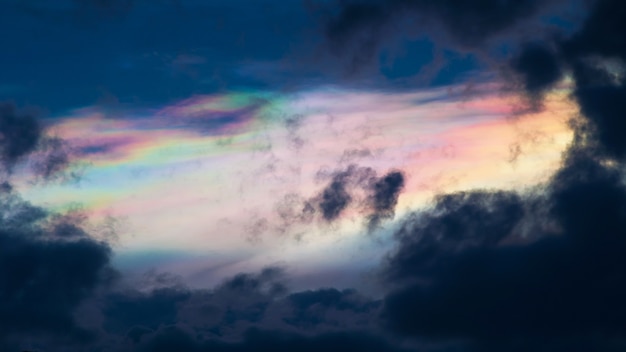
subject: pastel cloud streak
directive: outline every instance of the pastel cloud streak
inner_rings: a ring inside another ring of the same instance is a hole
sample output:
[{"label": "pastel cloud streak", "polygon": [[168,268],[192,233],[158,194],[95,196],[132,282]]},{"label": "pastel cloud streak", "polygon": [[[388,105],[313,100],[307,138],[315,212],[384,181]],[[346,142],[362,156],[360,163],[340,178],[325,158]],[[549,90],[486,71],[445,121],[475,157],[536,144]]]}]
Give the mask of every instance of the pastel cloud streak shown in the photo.
[{"label": "pastel cloud streak", "polygon": [[[426,206],[433,195],[440,192],[479,188],[517,189],[543,182],[560,163],[561,154],[573,137],[565,122],[578,111],[568,100],[568,89],[557,90],[548,97],[544,112],[517,115],[515,107],[521,97],[501,93],[498,87],[485,85],[467,94],[462,87],[392,94],[334,89],[330,88],[279,96],[261,92],[252,92],[194,97],[159,109],[108,114],[95,108],[80,109],[56,120],[54,131],[81,150],[90,164],[80,185],[56,185],[44,187],[21,184],[26,199],[63,209],[80,198],[82,207],[98,222],[110,216],[123,220],[127,227],[118,246],[118,252],[180,251],[187,253],[208,254],[178,271],[199,270],[208,263],[235,262],[226,274],[277,262],[301,263],[304,267],[344,261],[363,263],[383,252],[367,244],[371,239],[363,237],[364,217],[358,204],[347,209],[337,223],[328,224],[316,218],[309,222],[286,222],[280,215],[280,208],[296,207],[319,192],[332,173],[353,164],[371,168],[381,175],[391,169],[402,169],[407,177],[405,191],[400,195],[396,217],[401,217],[407,210]],[[221,253],[217,260],[210,254]]]}]

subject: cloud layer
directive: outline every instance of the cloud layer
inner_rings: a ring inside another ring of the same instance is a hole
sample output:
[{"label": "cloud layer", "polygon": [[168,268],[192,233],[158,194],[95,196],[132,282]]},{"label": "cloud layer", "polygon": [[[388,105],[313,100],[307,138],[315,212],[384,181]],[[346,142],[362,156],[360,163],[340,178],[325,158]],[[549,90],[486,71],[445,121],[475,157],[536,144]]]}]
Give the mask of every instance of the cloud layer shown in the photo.
[{"label": "cloud layer", "polygon": [[[259,200],[276,218],[249,215],[251,234],[315,223],[330,233],[355,211],[361,221],[356,231],[365,238],[385,225],[389,244],[381,244],[383,258],[371,275],[379,295],[361,293],[357,290],[322,287],[302,291],[290,290],[289,267],[271,266],[233,274],[211,289],[190,287],[180,276],[151,270],[139,278],[113,268],[113,246],[91,229],[79,211],[54,212],[22,199],[12,184],[29,172],[46,180],[69,164],[66,140],[50,136],[39,118],[8,104],[0,105],[0,161],[7,178],[0,188],[0,346],[3,350],[72,351],[306,351],[331,350],[396,351],[620,351],[626,347],[626,190],[624,180],[626,39],[620,35],[626,21],[626,6],[621,0],[571,1],[391,1],[340,1],[319,25],[334,54],[362,58],[375,55],[391,37],[443,27],[446,34],[431,39],[482,58],[493,76],[513,78],[504,91],[527,98],[513,108],[501,109],[512,119],[522,119],[527,114],[561,118],[550,103],[551,95],[565,85],[571,89],[568,99],[579,108],[568,120],[572,138],[553,173],[529,189],[483,187],[438,191],[426,206],[399,211],[402,197],[411,190],[412,162],[382,160],[379,169],[363,165],[364,158],[386,158],[369,148],[341,148],[333,166],[308,169],[314,182],[308,193],[275,191]],[[156,113],[183,117],[172,133],[195,141],[226,136],[237,139],[270,103],[252,99],[240,104],[226,99],[194,98]],[[253,152],[270,160],[252,178],[268,172],[284,190],[289,178],[275,171],[281,167],[280,151],[303,155],[310,140],[321,135],[307,129],[307,116],[265,122],[282,126],[283,139],[270,138]],[[159,127],[172,121],[155,118],[146,133],[78,146],[85,156],[118,150],[122,160],[132,153],[124,145],[142,145],[142,138],[161,134]],[[91,10],[129,14],[138,6],[127,2],[95,1]],[[575,15],[589,11],[575,26],[550,25],[550,19],[572,7]],[[506,153],[512,151],[511,164],[528,150],[515,143],[497,145]],[[101,116],[94,119],[109,127],[141,123],[125,118],[105,120]],[[489,105],[481,95],[466,94],[467,107]],[[434,95],[433,103],[422,95],[418,105],[446,108]],[[539,140],[532,132],[518,134],[531,148]],[[361,93],[368,112],[376,111],[370,100],[380,95]],[[33,160],[44,160],[21,174],[13,172]],[[533,37],[517,31],[526,25],[541,32]],[[398,105],[390,104],[380,111],[394,118]],[[362,140],[371,134],[371,127],[385,127],[366,121]],[[476,130],[482,140],[498,139],[480,129]],[[290,147],[281,151],[272,146],[278,139]],[[393,101],[396,90],[385,90],[383,97]],[[347,102],[334,100],[336,111],[341,112]],[[427,127],[445,129],[439,119]],[[325,133],[333,133],[330,124],[321,124]],[[469,136],[465,133],[449,133],[450,138]],[[512,49],[502,49],[500,40],[506,40]],[[84,121],[78,118],[57,125],[77,123]],[[317,101],[315,95],[307,103],[310,109]],[[349,132],[333,134],[338,140]],[[472,128],[457,120],[450,123]]]}]

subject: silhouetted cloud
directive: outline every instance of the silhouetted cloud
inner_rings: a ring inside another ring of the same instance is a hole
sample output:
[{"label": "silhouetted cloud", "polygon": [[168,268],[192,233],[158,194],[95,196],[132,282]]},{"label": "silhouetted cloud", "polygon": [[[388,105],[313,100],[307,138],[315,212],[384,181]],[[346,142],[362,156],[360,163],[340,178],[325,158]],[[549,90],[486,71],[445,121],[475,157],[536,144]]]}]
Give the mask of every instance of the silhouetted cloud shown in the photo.
[{"label": "silhouetted cloud", "polygon": [[[601,336],[619,336],[624,342],[623,328],[626,323],[626,311],[620,301],[626,290],[626,265],[623,254],[626,249],[626,217],[622,211],[626,205],[626,190],[618,171],[600,165],[596,159],[574,155],[554,178],[550,188],[549,219],[533,218],[532,221],[554,220],[558,226],[555,233],[546,233],[538,240],[528,243],[521,241],[497,244],[499,240],[515,235],[510,231],[522,220],[519,201],[509,197],[505,201],[500,197],[489,199],[486,204],[468,199],[464,206],[477,211],[448,211],[403,235],[399,251],[390,258],[389,275],[412,283],[388,295],[385,300],[385,318],[391,328],[400,333],[440,340],[462,338],[477,342],[503,342]],[[471,245],[447,244],[445,238],[467,236],[477,242]],[[494,214],[485,210],[485,206],[498,209]]]},{"label": "silhouetted cloud", "polygon": [[195,290],[179,285],[161,287],[148,292],[130,291],[117,292],[105,300],[111,309],[105,311],[106,325],[114,329],[109,332],[117,334],[139,328],[143,331],[155,331],[162,326],[190,326],[208,338],[227,339],[238,339],[246,329],[264,320],[267,311],[274,302],[287,294],[283,271],[278,268],[266,268],[257,273],[240,273],[226,280],[213,289]]},{"label": "silhouetted cloud", "polygon": [[174,287],[166,287],[153,290],[148,293],[144,293],[133,291],[129,291],[113,293],[105,299],[106,304],[103,310],[104,317],[103,328],[107,333],[122,335],[126,334],[133,335],[137,335],[143,329],[149,331],[157,330],[162,325],[171,325],[177,322],[178,303],[187,300],[191,293],[187,290]]},{"label": "silhouetted cloud", "polygon": [[370,198],[372,214],[369,215],[369,225],[370,229],[375,227],[384,219],[393,218],[399,195],[404,187],[404,174],[399,171],[392,171],[374,182],[371,187],[371,193]]},{"label": "silhouetted cloud", "polygon": [[27,160],[31,162],[32,170],[36,177],[46,180],[50,180],[60,176],[70,168],[72,162],[73,152],[68,143],[60,138],[49,136],[39,117],[35,111],[20,110],[12,103],[0,102],[0,158],[4,171],[11,173],[14,167],[19,163]]},{"label": "silhouetted cloud", "polygon": [[[437,39],[439,43],[449,41],[444,45],[451,48],[472,49],[484,49],[488,41],[497,35],[510,35],[509,30],[516,27],[522,22],[542,13],[560,1],[548,1],[526,0],[522,1],[472,0],[468,1],[456,0],[431,1],[427,0],[403,0],[377,1],[351,1],[339,2],[338,6],[329,12],[333,14],[327,18],[325,33],[332,51],[338,54],[352,57],[353,68],[357,68],[375,58],[384,43],[388,43],[400,38],[408,38],[429,35]],[[447,35],[440,35],[442,31]]]},{"label": "silhouetted cloud", "polygon": [[323,217],[327,221],[332,221],[338,218],[343,210],[347,207],[351,200],[352,200],[346,189],[345,180],[345,175],[340,174],[335,176],[329,185],[322,191],[319,203],[319,207]]},{"label": "silhouetted cloud", "polygon": [[178,328],[166,328],[161,331],[139,351],[152,352],[161,352],[178,350],[191,351],[297,351],[309,352],[326,350],[331,351],[349,351],[380,352],[403,351],[403,349],[393,347],[385,339],[360,332],[342,332],[322,334],[315,336],[310,336],[279,332],[272,332],[255,329],[249,330],[241,342],[228,343],[216,341],[198,341],[190,334]]},{"label": "silhouetted cloud", "polygon": [[[382,318],[389,328],[399,334],[434,341],[466,341],[460,345],[469,350],[537,349],[568,350],[578,345],[593,350],[618,350],[626,345],[626,311],[620,301],[626,293],[626,263],[623,258],[626,248],[626,198],[622,160],[624,155],[624,82],[610,67],[611,60],[625,60],[623,38],[615,38],[626,18],[626,8],[621,1],[595,1],[590,14],[579,31],[569,38],[559,41],[528,44],[510,64],[520,74],[525,92],[536,96],[550,88],[567,72],[572,72],[575,85],[573,97],[580,105],[582,116],[572,121],[576,136],[564,158],[562,166],[541,194],[519,195],[513,192],[483,191],[438,196],[432,210],[408,216],[397,235],[399,247],[388,258],[384,273],[389,282],[400,287],[386,294]],[[524,237],[529,227],[534,234],[530,237]]]},{"label": "silhouetted cloud", "polygon": [[585,122],[577,127],[584,129],[581,133],[588,136],[606,156],[622,158],[626,153],[625,122],[626,108],[623,103],[626,93],[626,82],[618,71],[623,70],[626,57],[626,39],[614,34],[625,31],[626,6],[623,2],[612,0],[594,0],[590,13],[578,31],[568,38],[556,41],[526,46],[517,59],[513,61],[513,68],[520,74],[528,92],[535,94],[548,88],[558,81],[564,73],[570,72],[573,77],[575,86],[573,95],[580,107]]},{"label": "silhouetted cloud", "polygon": [[5,102],[0,104],[0,135],[2,135],[0,156],[5,167],[11,168],[21,158],[35,151],[43,133],[43,129],[38,119],[34,113],[30,112],[20,112],[14,104]]},{"label": "silhouetted cloud", "polygon": [[[563,166],[554,176],[547,190],[545,217],[534,215],[523,220],[522,203],[531,201],[512,198],[502,205],[491,199],[486,203],[503,214],[464,216],[453,209],[433,217],[411,219],[401,232],[399,249],[390,259],[388,273],[393,279],[411,279],[418,283],[410,284],[386,296],[384,316],[390,327],[400,333],[440,340],[463,338],[486,350],[498,350],[510,348],[534,349],[552,346],[551,350],[568,350],[576,345],[595,350],[618,350],[625,345],[626,312],[618,298],[626,294],[626,265],[623,254],[626,249],[625,217],[626,195],[621,160],[624,154],[624,86],[604,64],[610,59],[626,57],[618,42],[606,45],[624,23],[625,8],[620,1],[599,1],[579,33],[559,45],[560,52],[553,53],[545,47],[529,46],[512,65],[523,75],[526,91],[535,94],[555,84],[566,70],[572,71],[575,83],[574,97],[581,107],[582,117],[574,123],[576,138],[564,160]],[[528,220],[539,224],[533,228],[544,230],[539,240],[529,242],[522,239],[496,245],[500,241],[516,235],[512,231]],[[463,237],[478,232],[479,245],[449,245],[449,223],[456,224],[451,233]],[[468,202],[470,208],[485,209],[484,202]],[[606,163],[607,156],[617,164]],[[498,241],[488,241],[494,235]]]},{"label": "silhouetted cloud", "polygon": [[330,288],[291,293],[285,300],[293,311],[280,318],[287,324],[303,331],[314,331],[322,329],[364,328],[372,328],[374,320],[381,306],[381,301],[370,299],[361,295],[356,290],[339,290]]},{"label": "silhouetted cloud", "polygon": [[[398,197],[404,186],[404,174],[400,171],[391,171],[378,179],[376,171],[368,167],[363,167],[352,164],[343,170],[335,171],[329,175],[319,174],[319,178],[331,178],[329,184],[316,196],[309,202],[317,205],[324,220],[330,222],[339,218],[342,212],[348,208],[352,203],[363,203],[358,205],[366,210],[359,209],[359,212],[368,212],[368,225],[370,229],[377,227],[382,220],[393,217]],[[359,194],[365,192],[365,195]]]},{"label": "silhouetted cloud", "polygon": [[[178,348],[194,346],[200,350],[219,348],[240,350],[259,349],[248,339],[258,332],[267,337],[268,348],[274,345],[278,348],[289,348],[292,339],[297,346],[307,341],[314,345],[334,336],[361,336],[367,340],[379,341],[379,346],[391,346],[374,331],[376,318],[381,306],[381,301],[370,299],[353,290],[323,289],[289,293],[285,284],[286,276],[282,269],[270,267],[255,273],[242,273],[229,278],[213,289],[191,289],[177,284],[156,288],[146,292],[133,289],[117,290],[101,298],[104,335],[99,336],[100,345],[107,339],[118,344],[130,343],[129,351],[158,350],[165,345]],[[342,346],[342,340],[331,339],[328,346]],[[176,339],[169,342],[174,332]],[[349,346],[358,342],[350,341]],[[281,347],[284,342],[289,345]]]},{"label": "silhouetted cloud", "polygon": [[436,196],[434,208],[427,212],[411,214],[395,234],[400,247],[388,260],[385,276],[392,280],[401,281],[418,277],[422,272],[446,262],[448,256],[453,255],[461,251],[475,248],[494,247],[510,236],[514,236],[513,231],[522,219],[525,211],[522,199],[514,192],[494,191],[474,191]]},{"label": "silhouetted cloud", "polygon": [[[389,25],[395,20],[410,16],[423,21],[435,19],[441,21],[452,35],[462,43],[473,44],[479,44],[492,35],[512,26],[517,21],[534,14],[543,2],[537,1],[513,1],[479,0],[468,1],[452,0],[435,2],[424,0],[393,0],[391,1],[349,1],[339,8],[339,14],[330,22],[327,30],[328,36],[334,40],[356,40],[352,35],[371,26]],[[375,41],[383,38],[374,38]]]},{"label": "silhouetted cloud", "polygon": [[92,238],[69,218],[51,218],[51,214],[24,201],[11,191],[3,191],[0,195],[0,212],[2,219],[0,226],[0,306],[0,341],[11,341],[12,338],[22,336],[54,335],[64,338],[72,336],[81,340],[89,337],[88,332],[77,325],[74,316],[74,311],[82,300],[90,296],[99,284],[106,282],[113,277],[113,272],[109,265],[111,250],[107,244]]},{"label": "silhouetted cloud", "polygon": [[[9,182],[4,181],[0,193],[0,346],[18,346],[25,336],[35,339],[55,339],[78,344],[93,340],[95,334],[81,326],[76,317],[77,310],[82,302],[91,297],[100,286],[112,282],[117,273],[109,266],[112,251],[108,244],[91,236],[85,228],[84,217],[78,212],[54,213],[21,199]],[[35,177],[49,180],[67,169],[70,163],[70,150],[66,142],[58,138],[48,136],[37,115],[33,112],[20,111],[12,103],[0,103],[0,150],[1,166],[11,180],[14,167],[20,163],[30,161]]]},{"label": "silhouetted cloud", "polygon": [[370,168],[357,166],[353,164],[342,170],[336,171],[328,175],[318,171],[318,178],[326,178],[330,177],[330,182],[319,194],[312,199],[312,203],[316,204],[320,211],[324,220],[330,222],[338,219],[341,214],[353,201],[353,197],[350,193],[355,187],[362,188],[366,186],[375,176],[374,170]]},{"label": "silhouetted cloud", "polygon": [[522,48],[520,55],[513,60],[512,65],[513,70],[519,73],[524,87],[531,95],[535,96],[539,95],[549,88],[561,78],[562,74],[560,64],[555,54],[548,48],[540,44],[528,44]]}]

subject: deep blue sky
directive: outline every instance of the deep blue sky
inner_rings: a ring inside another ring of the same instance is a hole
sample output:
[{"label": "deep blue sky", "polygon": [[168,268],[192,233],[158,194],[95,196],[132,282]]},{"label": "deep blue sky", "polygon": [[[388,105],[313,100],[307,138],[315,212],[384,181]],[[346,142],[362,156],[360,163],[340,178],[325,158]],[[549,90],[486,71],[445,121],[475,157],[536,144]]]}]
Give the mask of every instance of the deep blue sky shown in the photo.
[{"label": "deep blue sky", "polygon": [[[403,35],[365,58],[363,66],[353,70],[351,59],[328,51],[322,20],[329,14],[301,1],[189,1],[63,1],[7,1],[0,16],[0,44],[5,53],[0,57],[0,98],[13,100],[22,105],[37,105],[53,113],[73,108],[97,104],[121,103],[135,105],[147,105],[167,102],[197,94],[239,89],[294,90],[323,84],[395,86],[399,88],[450,83],[460,75],[476,68],[478,64],[473,55],[451,50],[443,51],[424,35]],[[422,68],[429,63],[433,65],[419,82],[406,83],[406,78],[419,75]],[[434,66],[433,60],[442,61]]]}]

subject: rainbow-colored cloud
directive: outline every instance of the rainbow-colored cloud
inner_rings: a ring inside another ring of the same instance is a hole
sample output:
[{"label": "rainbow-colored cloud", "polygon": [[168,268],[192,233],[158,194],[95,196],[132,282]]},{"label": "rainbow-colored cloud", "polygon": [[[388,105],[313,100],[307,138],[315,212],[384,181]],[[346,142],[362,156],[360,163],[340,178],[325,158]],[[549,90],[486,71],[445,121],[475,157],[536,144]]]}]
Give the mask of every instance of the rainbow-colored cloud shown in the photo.
[{"label": "rainbow-colored cloud", "polygon": [[364,221],[358,207],[349,208],[339,222],[331,226],[319,221],[308,223],[284,223],[277,211],[279,207],[315,196],[325,185],[323,176],[353,164],[369,167],[381,174],[391,169],[402,169],[407,176],[406,188],[399,200],[397,216],[425,205],[434,193],[472,188],[519,188],[543,182],[559,164],[562,151],[572,138],[566,122],[577,110],[569,101],[567,89],[554,92],[547,99],[545,112],[516,114],[519,97],[501,93],[497,87],[486,85],[478,88],[470,100],[460,87],[392,94],[334,89],[323,89],[280,96],[261,92],[198,96],[156,109],[108,114],[95,108],[79,109],[56,119],[55,132],[75,145],[90,164],[80,185],[21,186],[27,199],[61,208],[78,201],[97,221],[111,216],[125,220],[127,233],[120,240],[119,251],[178,250],[192,252],[212,251],[245,254],[249,261],[272,261],[330,252],[319,249],[336,246],[337,240],[358,241]]}]

